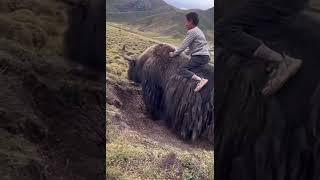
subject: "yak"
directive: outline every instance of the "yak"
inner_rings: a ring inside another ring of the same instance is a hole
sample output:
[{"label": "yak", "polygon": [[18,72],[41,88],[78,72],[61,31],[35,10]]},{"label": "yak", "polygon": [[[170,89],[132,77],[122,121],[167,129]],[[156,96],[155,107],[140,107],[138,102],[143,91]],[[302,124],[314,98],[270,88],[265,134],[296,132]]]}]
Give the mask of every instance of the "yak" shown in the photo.
[{"label": "yak", "polygon": [[[305,11],[298,14],[290,23],[277,26],[274,30],[271,26],[254,34],[262,39],[272,48],[299,58],[303,59],[303,65],[299,72],[275,95],[267,97],[263,96],[260,91],[267,79],[266,66],[263,62],[232,53],[215,44],[215,123],[215,143],[214,147],[215,155],[215,178],[221,180],[243,179],[248,180],[277,180],[320,179],[320,132],[320,70],[320,21],[318,12]],[[240,1],[231,0],[224,2],[217,3],[218,8],[236,5]],[[218,18],[224,18],[222,12]]]},{"label": "yak", "polygon": [[128,77],[129,79],[137,83],[141,84],[143,98],[147,112],[155,119],[164,119],[170,128],[174,129],[183,139],[193,141],[202,136],[212,141],[213,141],[213,120],[214,116],[213,112],[214,108],[213,103],[213,94],[214,84],[213,79],[214,75],[213,66],[209,64],[193,70],[196,73],[204,77],[210,79],[208,83],[200,92],[196,93],[192,90],[196,87],[196,82],[184,78],[176,74],[179,67],[180,66],[188,62],[189,57],[183,53],[180,55],[173,58],[169,58],[169,52],[174,50],[174,47],[168,44],[158,44],[150,47],[141,54],[134,56],[129,56],[124,53],[124,58],[129,62]]},{"label": "yak", "polygon": [[68,26],[64,36],[64,42],[65,52],[68,58],[73,61],[83,65],[85,67],[89,68],[95,72],[101,73],[105,73],[106,61],[105,39],[106,29],[105,22],[105,16],[106,0],[96,0],[92,1],[84,0],[62,0],[69,5],[67,13],[68,21]]}]

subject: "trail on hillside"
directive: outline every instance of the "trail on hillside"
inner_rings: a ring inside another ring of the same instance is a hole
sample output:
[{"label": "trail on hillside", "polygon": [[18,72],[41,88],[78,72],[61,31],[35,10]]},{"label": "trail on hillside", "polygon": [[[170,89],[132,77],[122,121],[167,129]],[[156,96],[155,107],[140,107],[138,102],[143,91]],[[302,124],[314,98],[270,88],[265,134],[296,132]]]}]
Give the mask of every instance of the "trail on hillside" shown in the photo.
[{"label": "trail on hillside", "polygon": [[178,148],[182,150],[190,150],[198,148],[210,150],[210,145],[208,141],[203,140],[199,140],[195,142],[187,142],[181,139],[171,130],[166,126],[166,122],[163,120],[156,120],[152,119],[146,111],[143,101],[140,88],[131,88],[121,87],[115,86],[113,89],[114,93],[120,101],[121,106],[120,108],[121,112],[124,116],[123,122],[129,126],[126,127],[139,133],[143,136],[150,138],[160,144],[172,146]]}]

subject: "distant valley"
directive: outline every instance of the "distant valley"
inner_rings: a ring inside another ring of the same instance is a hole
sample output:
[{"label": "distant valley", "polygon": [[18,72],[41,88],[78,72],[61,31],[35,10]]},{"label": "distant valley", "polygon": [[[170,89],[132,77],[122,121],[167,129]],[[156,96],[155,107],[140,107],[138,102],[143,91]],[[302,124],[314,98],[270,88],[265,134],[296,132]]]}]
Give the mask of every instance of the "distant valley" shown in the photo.
[{"label": "distant valley", "polygon": [[187,12],[194,11],[198,13],[200,17],[200,23],[199,27],[205,32],[209,41],[213,41],[213,27],[214,29],[213,20],[214,10],[213,8],[206,10],[181,10],[174,7],[168,4],[162,0],[111,0],[107,5],[107,21],[112,22],[121,23],[133,26],[140,31],[145,32],[153,32],[158,33],[165,36],[171,36],[177,38],[182,38],[186,32],[184,27],[185,15]]}]

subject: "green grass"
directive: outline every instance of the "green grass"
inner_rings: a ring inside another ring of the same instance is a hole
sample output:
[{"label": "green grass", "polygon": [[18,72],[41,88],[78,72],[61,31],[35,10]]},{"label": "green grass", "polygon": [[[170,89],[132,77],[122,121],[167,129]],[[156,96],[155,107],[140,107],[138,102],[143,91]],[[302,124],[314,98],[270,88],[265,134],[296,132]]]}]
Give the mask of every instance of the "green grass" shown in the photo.
[{"label": "green grass", "polygon": [[121,54],[121,50],[124,44],[125,46],[126,44],[126,49],[131,52],[135,54],[139,54],[152,45],[156,43],[156,41],[133,33],[134,32],[129,32],[116,26],[108,26],[107,31],[107,76],[111,76],[113,75],[117,77],[117,81],[126,81],[127,77],[127,73],[128,65],[126,60],[124,60]]},{"label": "green grass", "polygon": [[[107,176],[111,179],[116,179],[120,177],[124,179],[213,179],[213,173],[212,175],[213,165],[212,152],[203,150],[185,151],[168,145],[160,144],[146,137],[141,137],[140,134],[132,131],[126,131],[120,135],[115,131],[111,131],[111,143],[107,144]],[[174,162],[166,168],[163,164],[166,162],[167,157],[172,154],[176,156],[173,160]]]}]

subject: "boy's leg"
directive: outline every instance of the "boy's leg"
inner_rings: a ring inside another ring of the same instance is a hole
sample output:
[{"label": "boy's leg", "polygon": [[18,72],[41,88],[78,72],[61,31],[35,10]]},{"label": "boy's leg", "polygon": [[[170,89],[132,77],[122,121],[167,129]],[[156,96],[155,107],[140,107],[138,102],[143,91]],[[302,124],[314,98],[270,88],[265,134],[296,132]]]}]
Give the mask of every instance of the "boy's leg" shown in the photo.
[{"label": "boy's leg", "polygon": [[185,78],[190,79],[195,75],[192,71],[189,70],[192,69],[193,65],[193,64],[191,61],[186,64],[180,67],[177,74]]},{"label": "boy's leg", "polygon": [[197,56],[191,56],[191,57],[190,61],[186,64],[180,67],[177,73],[179,75],[183,76],[183,77],[188,79],[201,80],[201,78],[199,79],[197,75],[191,71],[193,69],[204,65],[205,63],[206,62]]},{"label": "boy's leg", "polygon": [[[186,64],[180,67],[177,74],[182,76],[188,79],[192,79],[198,81],[197,88],[196,86],[195,91],[197,91],[201,90],[201,88],[205,86],[208,81],[209,80],[200,77],[191,71],[192,69],[197,68],[203,66],[209,62],[209,57],[203,56],[192,56],[189,62]],[[206,57],[205,59],[203,58]]]},{"label": "boy's leg", "polygon": [[233,15],[225,18],[215,23],[215,43],[225,48],[244,56],[251,57],[256,49],[262,44],[262,41],[246,32],[254,32],[255,28],[259,25],[259,23],[267,18],[271,18],[269,19],[272,20],[271,16],[269,17],[268,13],[263,13],[263,8],[257,4],[254,3],[254,0],[252,0],[247,3],[241,8],[236,11]]}]

